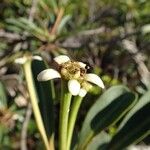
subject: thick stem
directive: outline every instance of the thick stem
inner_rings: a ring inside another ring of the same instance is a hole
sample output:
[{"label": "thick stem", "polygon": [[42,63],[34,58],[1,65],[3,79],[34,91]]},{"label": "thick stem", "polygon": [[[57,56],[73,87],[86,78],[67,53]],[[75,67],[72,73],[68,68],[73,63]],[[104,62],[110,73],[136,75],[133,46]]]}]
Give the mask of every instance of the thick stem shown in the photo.
[{"label": "thick stem", "polygon": [[71,102],[71,98],[72,96],[70,92],[68,91],[67,84],[62,82],[63,85],[61,90],[62,90],[61,100],[60,105],[60,115],[59,130],[59,150],[66,150],[67,140],[67,135],[68,121],[70,106]]},{"label": "thick stem", "polygon": [[24,71],[27,84],[27,89],[28,87],[29,94],[31,101],[32,106],[34,115],[35,117],[36,123],[42,138],[46,148],[46,150],[53,150],[55,148],[51,149],[50,149],[48,139],[46,135],[46,133],[43,122],[40,112],[38,104],[38,100],[35,89],[32,75],[31,68],[31,61],[29,60],[24,64],[23,65]]},{"label": "thick stem", "polygon": [[76,120],[79,109],[83,98],[84,97],[76,96],[74,99],[71,109],[69,120],[68,127],[68,131],[67,146],[67,150],[71,150],[70,149],[72,138],[73,133]]}]

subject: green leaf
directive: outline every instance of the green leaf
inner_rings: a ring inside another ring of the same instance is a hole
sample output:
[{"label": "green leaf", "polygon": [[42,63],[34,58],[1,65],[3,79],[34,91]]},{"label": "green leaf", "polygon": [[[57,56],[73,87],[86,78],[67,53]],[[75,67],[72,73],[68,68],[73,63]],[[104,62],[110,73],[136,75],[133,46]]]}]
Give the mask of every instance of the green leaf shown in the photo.
[{"label": "green leaf", "polygon": [[1,124],[0,125],[0,149],[4,149],[4,146],[7,145],[8,145],[8,143],[9,137],[5,135],[8,135],[8,130],[9,130],[5,125]]},{"label": "green leaf", "polygon": [[139,101],[132,109],[125,118],[120,126],[118,133],[116,134],[108,146],[108,149],[118,150],[128,146],[129,145],[133,143],[135,143],[141,140],[149,134],[150,134],[150,119],[149,115],[150,113],[150,91],[149,91],[141,97]]},{"label": "green leaf", "polygon": [[110,141],[111,137],[109,136],[110,135],[105,132],[101,132],[100,134],[96,135],[88,145],[86,150],[93,150],[91,149],[96,150],[101,150],[105,149],[106,146],[109,141]]},{"label": "green leaf", "polygon": [[0,83],[0,109],[5,109],[7,106],[7,98],[5,90],[3,85],[1,81]]},{"label": "green leaf", "polygon": [[49,138],[54,135],[54,115],[53,104],[52,91],[52,87],[50,85],[52,84],[49,82],[38,82],[37,80],[37,76],[42,70],[46,69],[45,63],[43,61],[39,61],[35,60],[32,63],[32,67],[33,77],[35,82],[36,92],[37,90],[37,95],[39,99],[39,105],[42,117],[46,131],[48,138]]},{"label": "green leaf", "polygon": [[63,29],[66,25],[67,22],[71,19],[71,15],[67,15],[63,17],[58,27],[58,32],[57,30],[58,34],[60,34]]},{"label": "green leaf", "polygon": [[7,23],[11,25],[13,29],[13,26],[17,27],[23,30],[22,32],[21,30],[21,34],[24,30],[26,31],[30,34],[31,34],[42,41],[53,41],[55,38],[55,36],[49,34],[48,30],[45,28],[40,27],[38,26],[34,23],[25,18],[21,17],[17,19],[11,19],[13,18],[7,19],[6,18]]},{"label": "green leaf", "polygon": [[48,6],[49,9],[51,10],[52,7],[53,11],[56,11],[58,9],[57,2],[56,0],[44,0],[39,3],[42,3]]},{"label": "green leaf", "polygon": [[84,149],[93,137],[99,133],[99,132],[108,127],[114,123],[124,115],[135,103],[137,99],[136,96],[125,87],[120,85],[121,86],[114,86],[107,90],[95,103],[88,112],[82,127],[80,135],[78,149]]}]

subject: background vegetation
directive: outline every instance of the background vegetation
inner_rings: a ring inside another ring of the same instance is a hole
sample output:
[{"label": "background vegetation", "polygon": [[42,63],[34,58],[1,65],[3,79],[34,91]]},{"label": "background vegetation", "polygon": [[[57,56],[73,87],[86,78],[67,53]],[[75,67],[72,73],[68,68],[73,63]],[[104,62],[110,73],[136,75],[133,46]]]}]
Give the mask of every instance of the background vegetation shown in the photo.
[{"label": "background vegetation", "polygon": [[[20,145],[24,145],[26,141],[28,149],[39,149],[43,147],[43,145],[32,114],[31,104],[30,103],[23,72],[20,65],[14,63],[15,59],[22,56],[27,51],[33,55],[41,55],[50,67],[54,66],[52,59],[59,54],[66,54],[74,59],[88,63],[91,67],[91,71],[99,75],[106,85],[106,89],[114,85],[122,84],[129,87],[131,91],[137,94],[139,98],[149,90],[150,86],[150,5],[150,1],[146,0],[117,0],[115,1],[107,0],[30,0],[1,0],[0,5],[0,149],[20,149]],[[86,112],[99,96],[102,92],[96,87],[91,92],[83,103],[79,115],[76,126],[76,131],[80,131]],[[55,121],[57,126],[59,103],[58,105],[59,95],[57,95],[55,99]],[[118,121],[116,124],[105,130],[109,133],[113,137],[120,122]],[[137,144],[149,145],[149,136],[145,138]],[[55,84],[59,90],[59,82],[55,81]],[[55,137],[57,146],[57,129]],[[146,97],[150,97],[148,93]]]}]

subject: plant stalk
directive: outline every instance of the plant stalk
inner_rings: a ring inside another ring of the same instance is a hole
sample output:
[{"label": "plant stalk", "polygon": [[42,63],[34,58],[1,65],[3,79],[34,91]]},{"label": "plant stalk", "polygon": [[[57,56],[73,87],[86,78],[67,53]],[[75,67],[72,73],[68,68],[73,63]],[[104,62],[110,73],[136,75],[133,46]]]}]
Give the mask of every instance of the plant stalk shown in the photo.
[{"label": "plant stalk", "polygon": [[55,148],[50,148],[49,145],[48,139],[46,133],[43,122],[40,112],[38,104],[38,100],[35,89],[34,85],[33,76],[32,78],[31,64],[31,60],[26,61],[23,65],[23,67],[24,71],[27,84],[27,86],[29,94],[31,101],[32,106],[34,115],[35,117],[36,123],[42,138],[45,146],[46,148],[46,150],[52,150]]},{"label": "plant stalk", "polygon": [[67,85],[68,84],[62,81],[62,89],[61,87],[62,92],[61,96],[60,109],[60,114],[59,118],[60,116],[59,129],[59,150],[66,150],[67,142],[67,136],[68,120],[70,107],[72,95],[71,94],[68,90]]},{"label": "plant stalk", "polygon": [[84,97],[76,96],[74,99],[73,103],[71,107],[71,110],[69,118],[68,128],[68,132],[67,145],[67,150],[71,150],[70,149],[72,138],[73,133],[76,120],[79,109],[83,98]]}]

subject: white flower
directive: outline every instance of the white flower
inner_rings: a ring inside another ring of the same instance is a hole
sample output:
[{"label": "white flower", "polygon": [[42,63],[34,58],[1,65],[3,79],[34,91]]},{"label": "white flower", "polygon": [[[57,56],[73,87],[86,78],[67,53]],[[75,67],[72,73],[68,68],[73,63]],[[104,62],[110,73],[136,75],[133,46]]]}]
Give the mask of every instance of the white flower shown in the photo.
[{"label": "white flower", "polygon": [[74,80],[69,80],[68,84],[68,88],[71,94],[74,95],[78,95],[80,90],[80,86],[81,87],[79,82],[77,80],[73,79]]},{"label": "white flower", "polygon": [[79,92],[79,96],[82,97],[84,97],[87,93],[87,91],[85,89],[81,88]]},{"label": "white flower", "polygon": [[35,60],[37,60],[42,61],[42,57],[37,55],[31,57]]},{"label": "white flower", "polygon": [[104,86],[103,82],[100,78],[100,77],[95,74],[90,73],[85,75],[86,80],[97,85],[102,88],[104,88]]},{"label": "white flower", "polygon": [[43,71],[37,76],[37,80],[41,81],[45,81],[50,80],[56,78],[61,78],[61,74],[60,76],[59,72],[55,71],[57,70],[51,69],[47,69]]},{"label": "white flower", "polygon": [[75,96],[78,95],[83,98],[91,87],[91,84],[89,83],[92,83],[102,88],[104,88],[104,86],[103,82],[100,77],[95,74],[89,73],[85,73],[87,72],[86,65],[87,64],[83,64],[85,63],[75,61],[71,61],[69,57],[65,55],[60,55],[60,56],[53,58],[60,67],[60,69],[61,70],[57,71],[53,69],[47,69],[39,73],[38,77],[36,78],[40,81],[45,81],[57,78],[63,78],[64,80],[68,80],[68,89],[71,94]]},{"label": "white flower", "polygon": [[70,60],[71,59],[67,56],[65,55],[61,55],[56,57],[55,56],[54,61],[57,62],[59,64],[65,63],[66,62]]},{"label": "white flower", "polygon": [[27,60],[27,58],[25,57],[21,57],[23,58],[19,58],[15,59],[15,63],[18,64],[24,64]]},{"label": "white flower", "polygon": [[[25,56],[15,59],[14,63],[15,62],[17,64],[21,64],[21,65],[25,63],[26,63],[26,62],[29,58],[26,56]],[[36,60],[42,61],[42,57],[41,57],[37,55],[33,56],[31,56],[31,59]]]}]

